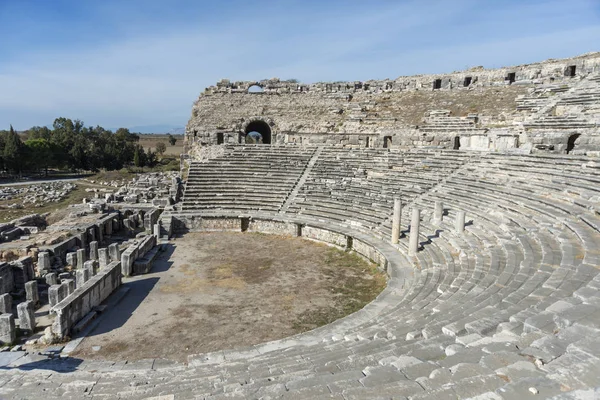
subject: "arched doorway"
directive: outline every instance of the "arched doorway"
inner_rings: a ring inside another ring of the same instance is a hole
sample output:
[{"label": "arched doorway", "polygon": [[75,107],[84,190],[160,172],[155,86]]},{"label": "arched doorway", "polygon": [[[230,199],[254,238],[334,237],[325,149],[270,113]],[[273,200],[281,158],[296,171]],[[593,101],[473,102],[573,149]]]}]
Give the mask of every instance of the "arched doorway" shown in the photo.
[{"label": "arched doorway", "polygon": [[571,152],[575,147],[576,141],[581,135],[582,134],[572,134],[568,139],[566,151],[567,154]]},{"label": "arched doorway", "polygon": [[453,148],[455,150],[461,149],[460,148],[460,138],[461,137],[458,136],[454,137]]},{"label": "arched doorway", "polygon": [[265,122],[260,120],[250,122],[246,127],[245,130],[248,144],[248,136],[251,136],[252,138],[256,138],[260,136],[261,141],[254,143],[271,144],[271,129],[269,125]]}]

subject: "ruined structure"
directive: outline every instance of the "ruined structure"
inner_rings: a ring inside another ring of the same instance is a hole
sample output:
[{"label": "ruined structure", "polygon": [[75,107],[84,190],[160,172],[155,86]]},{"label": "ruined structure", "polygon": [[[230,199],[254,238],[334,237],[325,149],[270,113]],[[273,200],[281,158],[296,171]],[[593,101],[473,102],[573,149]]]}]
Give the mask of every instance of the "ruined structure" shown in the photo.
[{"label": "ruined structure", "polygon": [[463,71],[437,75],[421,75],[363,82],[336,82],[307,84],[273,79],[251,82],[233,82],[225,80],[205,89],[193,106],[185,137],[186,151],[192,154],[197,147],[205,145],[243,143],[250,132],[259,132],[263,143],[330,144],[364,147],[433,147],[489,150],[554,151],[600,151],[599,127],[600,113],[597,102],[600,97],[600,53],[591,53],[577,57],[490,70],[478,67]]},{"label": "ruined structure", "polygon": [[[0,396],[15,398],[115,397],[124,398],[315,398],[500,399],[548,398],[557,400],[599,398],[600,394],[600,173],[598,118],[600,110],[599,53],[574,58],[490,71],[479,69],[439,76],[419,76],[388,81],[304,85],[276,80],[240,83],[222,82],[206,91],[194,106],[186,137],[188,162],[183,199],[165,207],[159,218],[147,209],[143,218],[125,206],[120,215],[123,226],[143,225],[162,235],[195,231],[240,231],[303,237],[353,252],[372,261],[389,276],[387,288],[368,306],[331,324],[285,339],[204,354],[190,354],[187,365],[159,359],[124,362],[65,360],[11,353],[0,387]],[[97,249],[105,271],[91,280],[85,262],[80,270],[83,289],[57,303],[56,334],[70,330],[102,285],[119,286],[121,275],[147,272],[155,239],[146,236],[119,248]],[[15,323],[13,314],[1,314],[0,340],[13,340]],[[239,145],[250,132],[259,132],[265,145]],[[132,188],[132,201],[151,200]],[[262,93],[248,93],[252,85],[262,87]],[[74,265],[81,257],[77,254],[67,259]],[[37,266],[48,264],[43,254]]]}]

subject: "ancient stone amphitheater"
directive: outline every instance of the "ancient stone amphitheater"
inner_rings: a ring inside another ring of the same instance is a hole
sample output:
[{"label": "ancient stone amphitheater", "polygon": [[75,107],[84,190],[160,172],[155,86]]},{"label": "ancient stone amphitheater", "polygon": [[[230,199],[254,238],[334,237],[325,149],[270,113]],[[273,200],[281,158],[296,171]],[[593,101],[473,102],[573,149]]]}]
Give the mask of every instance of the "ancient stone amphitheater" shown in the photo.
[{"label": "ancient stone amphitheater", "polygon": [[[194,105],[186,137],[187,182],[183,202],[160,217],[168,231],[238,230],[303,236],[344,247],[377,262],[389,275],[388,287],[367,307],[331,324],[300,335],[247,348],[190,356],[188,366],[159,360],[102,362],[62,359],[0,372],[0,388],[11,396],[35,398],[229,398],[448,399],[600,398],[600,158],[600,54],[495,70],[474,69],[441,76],[402,77],[394,81],[328,83],[308,85],[275,80],[233,83],[225,81],[205,91]],[[260,132],[264,145],[239,145],[249,132]],[[260,86],[263,92],[248,92],[251,86]]]}]

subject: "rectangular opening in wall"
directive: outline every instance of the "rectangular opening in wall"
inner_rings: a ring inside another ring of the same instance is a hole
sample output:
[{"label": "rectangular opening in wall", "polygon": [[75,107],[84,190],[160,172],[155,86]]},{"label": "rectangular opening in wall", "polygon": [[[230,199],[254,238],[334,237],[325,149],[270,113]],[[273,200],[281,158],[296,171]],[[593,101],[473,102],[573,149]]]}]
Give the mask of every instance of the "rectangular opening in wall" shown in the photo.
[{"label": "rectangular opening in wall", "polygon": [[472,81],[472,77],[465,77],[463,84],[464,87],[467,87],[471,85]]},{"label": "rectangular opening in wall", "polygon": [[434,90],[439,89],[441,89],[442,84],[442,80],[440,79],[435,79],[433,83],[433,88]]},{"label": "rectangular opening in wall", "polygon": [[242,232],[246,232],[248,230],[249,226],[250,219],[248,218],[241,218],[241,230]]},{"label": "rectangular opening in wall", "polygon": [[224,134],[222,132],[218,132],[220,133],[217,133],[217,144],[223,144],[224,142]]},{"label": "rectangular opening in wall", "polygon": [[347,236],[346,239],[347,243],[346,244],[346,251],[348,251],[352,250],[353,246],[353,237],[349,236]]},{"label": "rectangular opening in wall", "polygon": [[370,138],[368,137],[366,137],[365,146],[367,148],[369,148],[370,142]]},{"label": "rectangular opening in wall", "polygon": [[510,82],[508,83],[511,84],[515,82],[516,80],[516,73],[514,72],[512,72],[507,75],[506,80]]},{"label": "rectangular opening in wall", "polygon": [[566,67],[565,76],[571,77],[575,77],[576,75],[576,66],[574,65]]},{"label": "rectangular opening in wall", "polygon": [[383,146],[384,148],[388,148],[391,147],[392,141],[392,136],[384,136],[384,141]]}]

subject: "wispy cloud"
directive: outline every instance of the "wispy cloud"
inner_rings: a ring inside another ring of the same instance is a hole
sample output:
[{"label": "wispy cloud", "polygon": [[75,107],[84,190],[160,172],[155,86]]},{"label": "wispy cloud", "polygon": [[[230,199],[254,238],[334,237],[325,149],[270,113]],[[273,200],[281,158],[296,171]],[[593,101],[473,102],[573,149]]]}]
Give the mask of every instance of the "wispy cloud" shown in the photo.
[{"label": "wispy cloud", "polygon": [[[11,123],[19,129],[48,124],[57,116],[66,116],[109,127],[157,124],[185,125],[192,103],[202,90],[222,78],[251,80],[270,77],[295,78],[305,81],[393,78],[406,74],[452,71],[475,65],[490,67],[535,61],[551,57],[563,57],[594,50],[594,44],[600,42],[599,14],[596,1],[573,0],[566,9],[562,1],[548,0],[488,2],[484,8],[478,0],[458,0],[448,7],[448,1],[336,1],[328,2],[283,0],[278,2],[257,2],[250,6],[240,1],[210,2],[179,1],[168,7],[162,2],[127,3],[119,2],[97,2],[89,16],[75,22],[66,33],[58,30],[56,21],[39,21],[41,31],[47,29],[49,37],[43,37],[33,28],[21,36],[17,28],[15,42],[0,44],[0,51],[12,57],[0,59],[0,129]],[[11,21],[14,26],[28,27],[41,17],[37,16],[30,21]],[[83,8],[76,15],[88,15]]]}]

